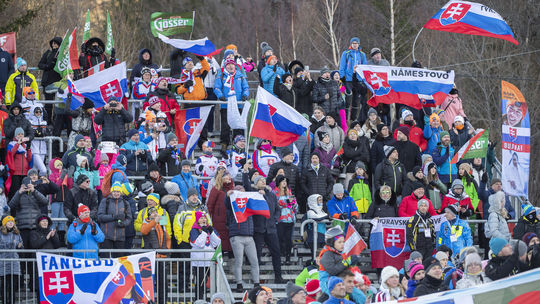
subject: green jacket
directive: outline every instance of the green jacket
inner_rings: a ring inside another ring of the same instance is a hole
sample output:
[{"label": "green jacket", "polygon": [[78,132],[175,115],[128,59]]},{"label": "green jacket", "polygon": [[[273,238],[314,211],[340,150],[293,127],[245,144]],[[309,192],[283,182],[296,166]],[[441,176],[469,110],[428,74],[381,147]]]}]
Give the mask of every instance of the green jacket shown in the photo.
[{"label": "green jacket", "polygon": [[469,184],[464,176],[463,178],[462,176],[462,180],[464,187],[464,192],[470,197],[471,201],[473,207],[475,212],[476,212],[480,199],[479,199],[476,186],[475,185],[474,181],[473,181]]},{"label": "green jacket", "polygon": [[355,202],[357,209],[359,213],[366,213],[371,203],[371,195],[369,187],[365,180],[360,179],[355,176],[349,182],[348,188],[349,194]]}]

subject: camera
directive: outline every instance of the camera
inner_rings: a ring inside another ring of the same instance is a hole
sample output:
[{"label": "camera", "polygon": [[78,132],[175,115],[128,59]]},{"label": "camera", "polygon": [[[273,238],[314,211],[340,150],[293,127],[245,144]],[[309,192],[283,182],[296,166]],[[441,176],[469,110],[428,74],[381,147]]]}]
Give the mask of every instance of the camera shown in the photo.
[{"label": "camera", "polygon": [[118,103],[114,102],[110,102],[109,105],[109,106],[113,108],[116,107],[117,107]]}]

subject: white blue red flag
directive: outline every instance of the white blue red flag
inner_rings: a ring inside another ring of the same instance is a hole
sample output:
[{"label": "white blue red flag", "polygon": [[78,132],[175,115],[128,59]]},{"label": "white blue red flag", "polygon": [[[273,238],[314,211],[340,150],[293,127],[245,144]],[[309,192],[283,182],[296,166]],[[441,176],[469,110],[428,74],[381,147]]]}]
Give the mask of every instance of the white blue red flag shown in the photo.
[{"label": "white blue red flag", "polygon": [[280,147],[288,146],[299,138],[299,136],[303,135],[309,127],[311,123],[292,107],[287,104],[260,86],[257,91],[256,102],[256,108],[253,117],[250,136],[271,140],[273,146]]},{"label": "white blue red flag", "polygon": [[188,159],[196,146],[200,136],[200,134],[205,124],[211,109],[214,106],[206,106],[204,107],[194,108],[179,110],[177,110],[174,120],[175,132],[178,139],[178,143],[180,144],[180,149]]},{"label": "white blue red flag", "polygon": [[76,258],[40,252],[36,253],[39,278],[39,295],[41,304],[107,303],[146,303],[154,298],[153,279],[155,272],[155,252],[150,252],[113,259],[107,259],[93,260]]},{"label": "white blue red flag", "polygon": [[237,223],[241,223],[246,221],[249,216],[256,215],[261,215],[267,218],[271,217],[268,205],[263,195],[258,192],[243,192],[234,190],[230,197],[230,199],[234,216],[235,216]]},{"label": "white blue red flag", "polygon": [[128,90],[126,72],[126,66],[125,61],[121,63],[113,66],[82,79],[75,81],[74,84],[81,95],[91,100],[94,104],[96,108],[101,108],[108,102],[109,98],[114,96],[120,101]]},{"label": "white blue red flag", "polygon": [[444,100],[454,84],[454,71],[442,71],[403,67],[358,65],[356,71],[359,78],[362,79],[373,94],[368,103],[370,106],[374,107],[381,103],[387,104],[400,103],[419,109],[436,105],[440,105]]},{"label": "white blue red flag", "polygon": [[68,77],[67,80],[68,87],[68,92],[72,94],[71,98],[70,109],[70,110],[74,110],[80,107],[84,102],[84,97],[78,90],[75,86],[73,81]]},{"label": "white blue red flag", "polygon": [[216,49],[212,42],[206,37],[201,39],[195,40],[172,39],[158,33],[158,37],[165,43],[172,45],[176,48],[181,49],[187,52],[202,56],[215,56],[221,52],[222,48],[216,50]]},{"label": "white blue red flag", "polygon": [[[370,223],[373,225],[371,230],[369,242],[370,243],[372,268],[381,268],[390,265],[400,269],[403,265],[404,260],[408,258],[410,254],[410,250],[406,240],[406,226],[409,219],[408,217],[392,217],[390,218],[381,218],[375,219]],[[441,223],[447,219],[443,215],[431,216],[437,233],[439,231]]]},{"label": "white blue red flag", "polygon": [[494,10],[482,4],[473,2],[463,1],[450,1],[433,16],[424,26],[424,28],[435,30],[465,34],[485,36],[497,38],[509,41],[517,45],[519,44],[515,38],[511,29],[502,17]]}]

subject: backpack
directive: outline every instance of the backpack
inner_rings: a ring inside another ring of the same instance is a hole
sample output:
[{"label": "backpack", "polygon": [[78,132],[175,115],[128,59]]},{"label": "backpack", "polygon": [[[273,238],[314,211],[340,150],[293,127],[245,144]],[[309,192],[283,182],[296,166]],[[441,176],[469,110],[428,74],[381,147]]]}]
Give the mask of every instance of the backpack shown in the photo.
[{"label": "backpack", "polygon": [[103,179],[102,186],[101,184],[101,189],[103,197],[107,197],[110,194],[111,190],[111,183],[112,175],[116,172],[118,172],[122,174],[123,178],[124,181],[125,179],[125,175],[122,171],[117,169],[110,170],[112,171],[107,172]]}]

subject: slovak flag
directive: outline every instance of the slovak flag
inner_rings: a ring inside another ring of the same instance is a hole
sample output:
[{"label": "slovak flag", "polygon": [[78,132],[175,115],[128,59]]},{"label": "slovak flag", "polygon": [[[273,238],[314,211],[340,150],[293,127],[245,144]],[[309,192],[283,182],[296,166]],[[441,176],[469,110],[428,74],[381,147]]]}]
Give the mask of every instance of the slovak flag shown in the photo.
[{"label": "slovak flag", "polygon": [[241,223],[246,221],[249,216],[256,215],[261,215],[266,218],[270,218],[270,213],[268,205],[263,195],[258,192],[243,192],[235,190],[230,196],[231,206],[237,223]]},{"label": "slovak flag", "polygon": [[180,144],[180,149],[184,154],[186,158],[189,158],[195,147],[199,139],[202,130],[205,124],[211,109],[214,106],[207,106],[203,107],[193,108],[177,110],[174,120],[175,129],[175,133],[178,139],[178,143]]},{"label": "slovak flag", "polygon": [[90,99],[94,104],[96,108],[101,108],[108,102],[109,98],[114,96],[120,101],[128,91],[126,72],[126,62],[120,63],[104,70],[82,79],[75,81],[74,84],[82,96]]},{"label": "slovak flag", "polygon": [[72,80],[68,77],[67,80],[68,87],[68,92],[72,94],[70,106],[70,110],[74,110],[79,108],[84,102],[84,97],[78,90],[75,86]]},{"label": "slovak flag", "polygon": [[214,56],[220,53],[223,48],[216,49],[212,42],[206,37],[201,39],[195,40],[172,39],[158,33],[158,37],[165,43],[172,45],[176,48],[181,49],[187,52],[202,56]]},{"label": "slovak flag", "polygon": [[399,103],[407,105],[418,109],[440,105],[444,100],[454,84],[454,71],[443,71],[403,67],[362,65],[358,65],[356,69],[357,76],[365,83],[373,95],[368,102],[370,106],[375,107],[380,103],[388,104]]},{"label": "slovak flag", "polygon": [[254,117],[251,128],[250,136],[271,140],[273,146],[280,147],[287,146],[296,141],[300,136],[304,134],[311,124],[311,123],[292,107],[279,99],[263,88],[259,86],[256,98],[256,107]]},{"label": "slovak flag", "polygon": [[119,303],[124,297],[132,288],[136,282],[135,280],[124,265],[120,264],[118,271],[111,277],[104,290],[103,295],[103,300],[102,304],[108,304]]},{"label": "slovak flag", "polygon": [[482,4],[473,2],[452,0],[442,8],[424,25],[424,28],[441,31],[484,36],[497,38],[509,41],[517,45],[519,44],[515,38],[511,29],[502,17],[494,10]]}]

